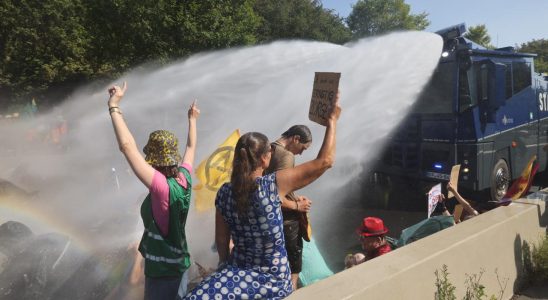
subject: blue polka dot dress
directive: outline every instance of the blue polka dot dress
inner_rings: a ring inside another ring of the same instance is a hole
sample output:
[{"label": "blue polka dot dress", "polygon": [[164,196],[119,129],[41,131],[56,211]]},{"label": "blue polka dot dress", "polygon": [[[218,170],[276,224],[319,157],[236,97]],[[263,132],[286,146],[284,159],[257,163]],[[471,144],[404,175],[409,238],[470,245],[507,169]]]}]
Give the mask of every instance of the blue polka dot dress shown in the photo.
[{"label": "blue polka dot dress", "polygon": [[283,299],[292,292],[291,275],[284,245],[283,222],[281,211],[281,201],[278,194],[275,178],[275,173],[255,179],[258,185],[258,189],[250,200],[252,206],[246,218],[240,218],[237,213],[230,183],[224,184],[217,193],[216,206],[229,226],[234,245],[233,249],[226,267],[214,273],[202,281],[199,286],[186,295],[185,299],[197,300],[202,299]]}]

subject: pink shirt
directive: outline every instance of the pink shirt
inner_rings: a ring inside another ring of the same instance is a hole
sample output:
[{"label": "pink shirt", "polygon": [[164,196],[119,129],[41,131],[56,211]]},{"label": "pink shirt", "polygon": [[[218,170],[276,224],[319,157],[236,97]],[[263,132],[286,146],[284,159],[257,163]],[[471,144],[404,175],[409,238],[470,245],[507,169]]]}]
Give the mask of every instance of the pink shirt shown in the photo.
[{"label": "pink shirt", "polygon": [[[162,235],[167,236],[169,228],[169,186],[166,178],[163,174],[156,170],[155,170],[151,186],[149,190],[151,196],[153,217]],[[181,186],[186,189],[188,188],[188,184],[184,174],[179,172],[178,176],[176,179]],[[191,175],[192,171],[192,165],[184,163],[180,165],[180,166],[186,169]]]}]

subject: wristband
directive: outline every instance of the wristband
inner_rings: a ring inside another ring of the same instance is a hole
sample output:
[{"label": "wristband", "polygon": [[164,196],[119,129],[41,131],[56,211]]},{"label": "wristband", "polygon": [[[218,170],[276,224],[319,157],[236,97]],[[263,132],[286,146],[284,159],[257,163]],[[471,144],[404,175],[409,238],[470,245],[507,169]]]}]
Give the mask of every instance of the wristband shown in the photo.
[{"label": "wristband", "polygon": [[122,114],[121,109],[120,111],[119,107],[109,107],[109,113],[112,114],[114,112],[118,112],[116,113]]}]

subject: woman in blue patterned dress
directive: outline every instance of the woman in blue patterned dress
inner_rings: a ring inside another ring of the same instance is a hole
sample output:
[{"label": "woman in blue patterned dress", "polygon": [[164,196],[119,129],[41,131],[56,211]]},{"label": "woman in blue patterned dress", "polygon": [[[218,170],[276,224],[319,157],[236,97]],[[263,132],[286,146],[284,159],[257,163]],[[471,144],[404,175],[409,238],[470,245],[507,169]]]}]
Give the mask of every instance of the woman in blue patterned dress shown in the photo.
[{"label": "woman in blue patterned dress", "polygon": [[[282,299],[292,293],[291,274],[284,245],[283,224],[280,195],[284,195],[308,185],[315,180],[334,164],[335,152],[335,141],[336,123],[340,114],[337,95],[337,104],[329,119],[322,145],[317,158],[295,167],[278,171],[269,175],[262,176],[264,170],[268,167],[271,156],[270,143],[265,135],[255,132],[244,134],[237,142],[233,164],[233,170],[230,183],[224,184],[217,193],[216,202],[216,243],[219,255],[219,269],[203,281],[184,298],[189,299]],[[230,253],[229,246],[231,237],[235,245]]]}]

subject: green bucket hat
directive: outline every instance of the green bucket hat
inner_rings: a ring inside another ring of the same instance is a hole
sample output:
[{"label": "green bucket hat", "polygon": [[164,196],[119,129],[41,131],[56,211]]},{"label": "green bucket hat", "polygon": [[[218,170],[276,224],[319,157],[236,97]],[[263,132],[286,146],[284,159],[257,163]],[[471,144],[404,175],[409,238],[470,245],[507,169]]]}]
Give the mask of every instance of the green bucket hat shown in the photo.
[{"label": "green bucket hat", "polygon": [[143,150],[146,156],[145,159],[150,165],[160,167],[177,165],[182,160],[178,150],[178,140],[174,134],[166,130],[158,130],[151,133],[147,143]]}]

